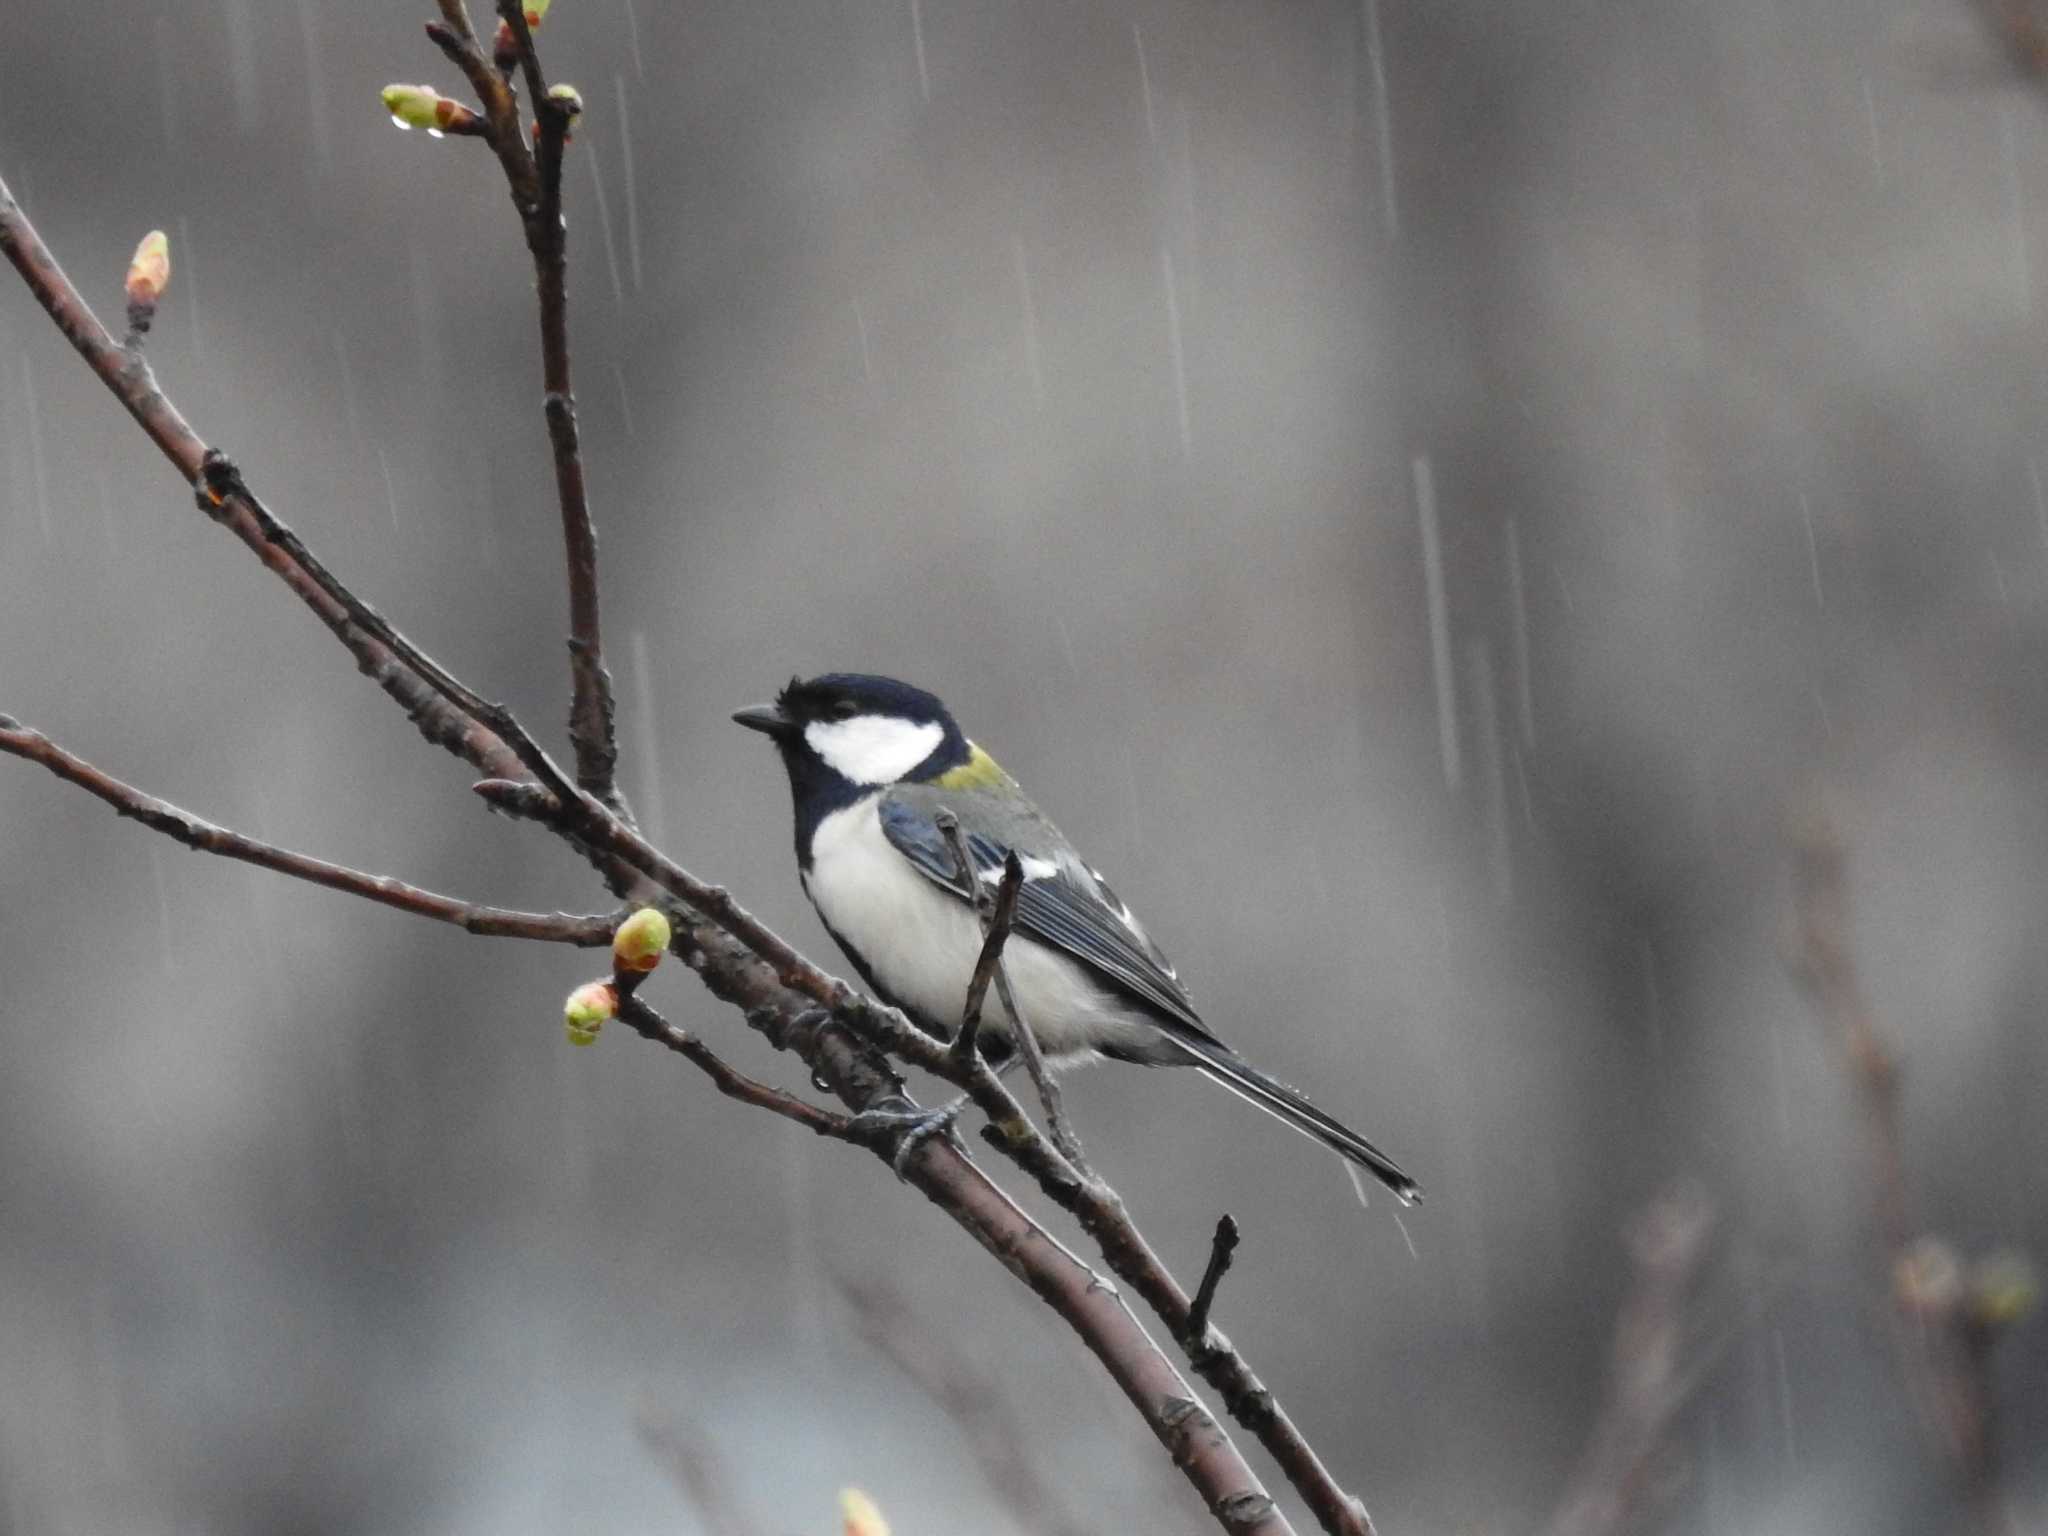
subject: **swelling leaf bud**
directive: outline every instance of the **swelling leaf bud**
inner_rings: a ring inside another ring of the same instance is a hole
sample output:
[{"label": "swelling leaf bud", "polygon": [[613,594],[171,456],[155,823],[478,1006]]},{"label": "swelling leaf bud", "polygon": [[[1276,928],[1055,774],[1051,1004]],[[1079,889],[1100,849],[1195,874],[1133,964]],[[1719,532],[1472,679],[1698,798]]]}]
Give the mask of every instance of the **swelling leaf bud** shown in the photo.
[{"label": "swelling leaf bud", "polygon": [[589,982],[574,990],[566,999],[564,1011],[566,1034],[572,1045],[588,1045],[595,1042],[604,1023],[615,1017],[618,1009],[618,994],[608,982]]},{"label": "swelling leaf bud", "polygon": [[162,230],[153,230],[146,235],[137,246],[125,279],[125,290],[130,305],[152,307],[160,300],[168,285],[170,274],[170,261],[167,235]]},{"label": "swelling leaf bud", "polygon": [[856,1488],[847,1488],[840,1491],[839,1500],[845,1536],[890,1536],[889,1526],[876,1505],[864,1492]]},{"label": "swelling leaf bud", "polygon": [[615,931],[612,950],[615,969],[628,973],[648,973],[657,967],[671,940],[672,932],[669,920],[659,909],[644,907],[631,914]]},{"label": "swelling leaf bud", "polygon": [[469,107],[441,95],[430,86],[391,84],[382,89],[381,98],[394,123],[402,129],[422,128],[435,137],[448,133],[474,133],[479,127],[478,115]]}]

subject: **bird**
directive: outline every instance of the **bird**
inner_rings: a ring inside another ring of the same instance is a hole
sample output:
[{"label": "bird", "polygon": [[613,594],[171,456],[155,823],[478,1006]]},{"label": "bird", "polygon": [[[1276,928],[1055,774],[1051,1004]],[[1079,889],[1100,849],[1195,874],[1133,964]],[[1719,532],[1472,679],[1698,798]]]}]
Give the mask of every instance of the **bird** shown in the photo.
[{"label": "bird", "polygon": [[[1047,1062],[1062,1067],[1097,1058],[1195,1069],[1380,1180],[1403,1205],[1421,1200],[1420,1186],[1375,1145],[1233,1050],[1199,1018],[1185,984],[1128,907],[985,749],[967,738],[946,706],[932,693],[886,676],[841,672],[790,681],[773,702],[739,709],[732,720],[771,739],[787,772],[795,815],[794,843],[802,886],[829,933],[870,989],[926,1032],[950,1040],[957,1031],[983,937],[973,889],[948,842],[942,816],[951,811],[980,883],[994,890],[1013,852],[1022,868],[1012,934],[1002,954],[1017,1006]],[[998,1066],[1013,1058],[1013,1021],[999,996],[990,996],[980,1038],[983,1053]]]}]

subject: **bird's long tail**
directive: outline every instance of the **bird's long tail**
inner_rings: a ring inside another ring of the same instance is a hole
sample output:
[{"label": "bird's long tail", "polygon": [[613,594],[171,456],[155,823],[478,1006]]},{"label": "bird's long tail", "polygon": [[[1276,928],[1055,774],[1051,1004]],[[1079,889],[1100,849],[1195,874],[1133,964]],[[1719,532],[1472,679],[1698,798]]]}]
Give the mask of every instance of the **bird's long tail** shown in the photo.
[{"label": "bird's long tail", "polygon": [[1172,1039],[1188,1052],[1205,1076],[1377,1177],[1403,1205],[1417,1203],[1422,1199],[1421,1187],[1375,1145],[1316,1107],[1297,1090],[1256,1068],[1221,1043],[1177,1032]]}]

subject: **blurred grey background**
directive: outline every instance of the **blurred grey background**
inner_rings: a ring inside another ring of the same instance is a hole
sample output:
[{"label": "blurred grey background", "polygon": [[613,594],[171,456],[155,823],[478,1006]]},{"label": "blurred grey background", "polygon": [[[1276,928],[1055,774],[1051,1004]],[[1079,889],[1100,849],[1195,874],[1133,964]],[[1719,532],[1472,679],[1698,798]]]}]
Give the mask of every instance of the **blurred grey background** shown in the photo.
[{"label": "blurred grey background", "polygon": [[[836,963],[794,880],[780,771],[725,715],[799,671],[882,669],[936,688],[1145,914],[1220,1032],[1397,1151],[1433,1195],[1399,1224],[1312,1148],[1192,1077],[1111,1067],[1071,1080],[1088,1146],[1171,1261],[1192,1279],[1222,1209],[1248,1229],[1217,1316],[1388,1532],[1525,1532],[1556,1500],[1596,1413],[1632,1211],[1688,1173],[1720,1201],[1725,1243],[1701,1328],[1724,1339],[1675,1436],[1662,1529],[1692,1532],[1942,1531],[1960,1512],[1885,1354],[1854,1104],[1782,964],[1785,810],[1824,791],[1849,838],[1864,975],[1906,1064],[1908,1152],[1921,1212],[1968,1253],[2048,1245],[2048,805],[2048,448],[2048,118],[1958,0],[1590,4],[1299,0],[558,0],[541,40],[589,105],[567,168],[579,378],[630,792],[667,849]],[[558,1004],[595,957],[469,937],[174,847],[25,763],[0,763],[0,1531],[691,1532],[704,1528],[634,1432],[643,1411],[693,1434],[771,1536],[834,1529],[833,1490],[862,1483],[905,1534],[1013,1529],[932,1402],[855,1338],[833,1277],[886,1284],[1003,1383],[1078,1516],[1102,1532],[1199,1529],[1203,1519],[1081,1350],[995,1266],[872,1161],[730,1104],[631,1036],[567,1049]],[[566,701],[561,581],[524,248],[485,150],[392,131],[375,98],[387,80],[458,84],[418,31],[429,5],[9,0],[0,52],[0,171],[106,315],[137,237],[166,228],[176,270],[150,355],[182,408],[334,566],[452,667],[558,736]],[[213,527],[7,273],[0,282],[0,705],[114,773],[249,833],[475,898],[571,910],[604,905],[590,874],[537,832],[491,818],[277,583]],[[2014,1499],[2038,1525],[2048,1473],[2048,1338],[2031,1325],[1997,1357]],[[748,1069],[802,1084],[684,973],[653,995]]]}]

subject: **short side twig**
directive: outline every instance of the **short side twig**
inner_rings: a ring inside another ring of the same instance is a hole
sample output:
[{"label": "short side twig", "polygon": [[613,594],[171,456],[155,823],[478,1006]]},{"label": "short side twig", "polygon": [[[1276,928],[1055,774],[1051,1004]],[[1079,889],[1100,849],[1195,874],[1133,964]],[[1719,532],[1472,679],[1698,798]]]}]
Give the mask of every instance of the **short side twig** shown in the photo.
[{"label": "short side twig", "polygon": [[[1066,1118],[1061,1095],[1029,1023],[1017,1002],[998,943],[991,964],[996,991],[1012,1023],[1012,1041],[1046,1112],[1048,1128],[1059,1151],[1085,1177],[1093,1178],[1076,1136]],[[956,876],[965,887],[980,918],[984,935],[984,958],[995,932],[996,906],[973,859],[956,816],[943,808],[936,817],[937,825],[954,858]],[[1022,886],[1022,862],[1014,848],[1006,854],[1003,884]],[[975,996],[970,982],[970,1000]]]},{"label": "short side twig", "polygon": [[55,775],[88,791],[118,811],[190,848],[241,861],[486,936],[509,937],[595,947],[609,944],[617,921],[612,916],[522,912],[475,904],[427,891],[391,877],[376,875],[271,845],[214,824],[106,774],[61,747],[41,733],[0,714],[0,751],[41,764]]},{"label": "short side twig", "polygon": [[765,1536],[761,1528],[744,1515],[733,1493],[725,1465],[701,1425],[644,1407],[636,1416],[635,1427],[641,1441],[704,1520],[712,1536]]},{"label": "short side twig", "polygon": [[1929,1431],[1958,1478],[1981,1536],[2003,1536],[2016,1528],[2002,1482],[1991,1345],[1994,1331],[1978,1316],[1946,1245],[1932,1235],[1915,1240],[1904,1160],[1899,1067],[1863,988],[1852,951],[1846,848],[1833,822],[1817,808],[1798,821],[1792,831],[1794,922],[1790,961],[1817,1019],[1841,1054],[1863,1110],[1878,1251],[1893,1300],[1889,1329],[1901,1376]]},{"label": "short side twig", "polygon": [[1712,1203],[1698,1187],[1686,1183],[1657,1198],[1635,1221],[1628,1239],[1634,1279],[1618,1315],[1611,1351],[1608,1385],[1601,1412],[1568,1489],[1548,1524],[1549,1536],[1603,1536],[1639,1525],[1647,1518],[1654,1471],[1667,1445],[1673,1420],[1706,1374],[1690,1364],[1687,1346],[1692,1337],[1688,1303],[1716,1221]]},{"label": "short side twig", "polygon": [[1240,1239],[1239,1228],[1233,1217],[1226,1213],[1219,1217],[1213,1236],[1210,1255],[1196,1292],[1184,1330],[1185,1342],[1192,1348],[1205,1342],[1209,1331],[1210,1315],[1220,1283],[1230,1266]]},{"label": "short side twig", "polygon": [[695,1036],[668,1021],[633,993],[620,987],[619,1017],[638,1033],[680,1055],[704,1072],[721,1094],[777,1114],[822,1136],[859,1143],[863,1139],[855,1132],[851,1118],[836,1111],[824,1109],[794,1095],[750,1077],[733,1068]]},{"label": "short side twig", "polygon": [[986,992],[1001,963],[1003,950],[1010,934],[1023,878],[1022,863],[1013,852],[1006,862],[1003,878],[999,885],[986,927],[983,945],[969,983],[959,1029],[952,1044],[953,1055],[963,1064],[971,1063],[975,1057]]}]

